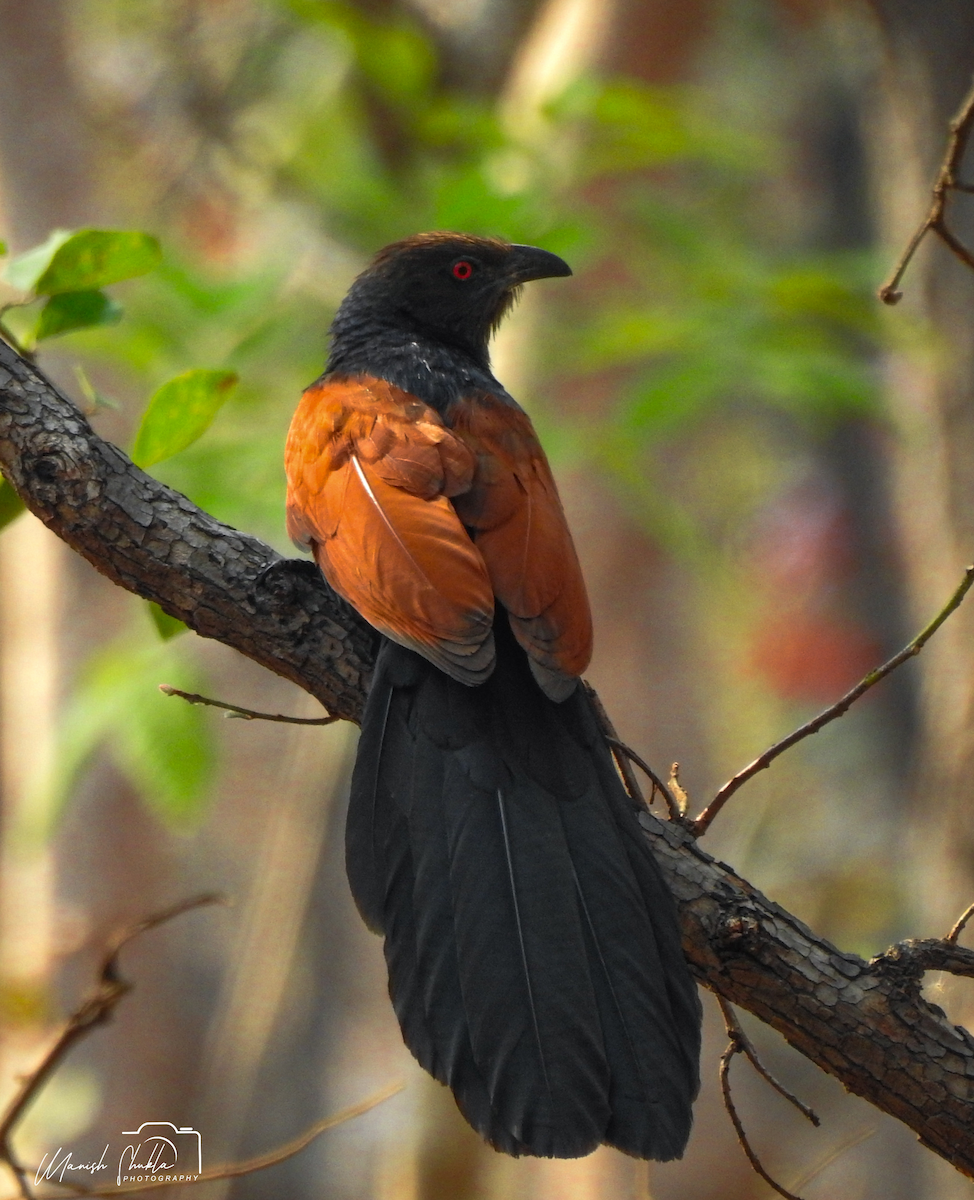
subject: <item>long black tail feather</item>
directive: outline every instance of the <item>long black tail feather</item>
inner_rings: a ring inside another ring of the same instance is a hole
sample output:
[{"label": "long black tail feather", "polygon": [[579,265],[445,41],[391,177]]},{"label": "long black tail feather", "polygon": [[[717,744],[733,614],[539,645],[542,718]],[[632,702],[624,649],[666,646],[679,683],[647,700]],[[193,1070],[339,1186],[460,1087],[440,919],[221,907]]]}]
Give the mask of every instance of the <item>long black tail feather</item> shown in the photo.
[{"label": "long black tail feather", "polygon": [[406,1043],[423,1067],[451,1088],[466,1119],[494,1146],[510,1154],[576,1158],[605,1142],[639,1158],[680,1158],[689,1135],[692,1103],[699,1087],[700,1003],[681,949],[674,903],[649,850],[581,687],[560,705],[545,697],[530,674],[524,654],[499,620],[496,627],[498,660],[494,675],[477,689],[458,684],[413,652],[386,641],[380,653],[362,727],[347,826],[347,864],[353,895],[369,927],[384,934],[391,995]]}]

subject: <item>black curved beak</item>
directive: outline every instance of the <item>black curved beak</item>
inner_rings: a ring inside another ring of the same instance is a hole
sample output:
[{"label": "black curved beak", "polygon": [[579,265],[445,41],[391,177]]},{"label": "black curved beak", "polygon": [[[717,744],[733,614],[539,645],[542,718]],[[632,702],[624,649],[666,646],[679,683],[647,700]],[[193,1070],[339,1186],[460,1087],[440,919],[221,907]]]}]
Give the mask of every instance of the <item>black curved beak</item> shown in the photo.
[{"label": "black curved beak", "polygon": [[539,248],[527,245],[515,244],[511,246],[509,264],[509,275],[512,283],[516,285],[543,278],[571,276],[573,271],[564,260],[552,253]]}]

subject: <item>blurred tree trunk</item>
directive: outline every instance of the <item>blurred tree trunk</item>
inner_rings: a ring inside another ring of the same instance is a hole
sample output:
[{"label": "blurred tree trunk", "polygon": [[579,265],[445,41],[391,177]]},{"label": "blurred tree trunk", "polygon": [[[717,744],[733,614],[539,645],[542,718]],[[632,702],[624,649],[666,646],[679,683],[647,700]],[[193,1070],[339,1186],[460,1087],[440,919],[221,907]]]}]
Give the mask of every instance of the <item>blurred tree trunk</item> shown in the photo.
[{"label": "blurred tree trunk", "polygon": [[[934,238],[929,236],[902,283],[905,298],[891,316],[891,326],[902,332],[907,322],[925,327],[919,336],[906,335],[885,362],[885,396],[896,435],[891,439],[892,475],[903,567],[915,625],[940,608],[974,554],[974,276]],[[974,7],[966,0],[872,0],[887,47],[880,89],[869,108],[873,190],[883,256],[891,266],[929,206],[931,186],[945,150],[948,124],[970,84],[974,67]],[[921,731],[916,773],[909,785],[914,796],[915,936],[941,935],[974,897],[974,607],[963,608],[919,662]],[[954,1020],[971,1027],[974,1011],[969,992],[946,981],[932,993]],[[929,1193],[942,1198],[965,1195],[969,1189],[931,1157]],[[974,231],[971,204],[963,198],[951,206],[950,225],[969,244]]]},{"label": "blurred tree trunk", "polygon": [[90,162],[80,100],[74,87],[67,50],[64,0],[0,0],[0,198],[12,249],[22,249],[44,239],[53,227],[80,225],[91,218]]},{"label": "blurred tree trunk", "polygon": [[[886,396],[897,434],[893,444],[893,473],[904,564],[915,620],[925,620],[944,603],[974,552],[974,275],[930,236],[903,280],[904,299],[890,318],[894,327],[922,320],[929,328],[920,338],[907,336],[886,362]],[[888,48],[880,95],[872,109],[873,178],[883,251],[889,264],[896,258],[929,206],[931,185],[945,149],[948,123],[969,86],[974,68],[974,8],[965,0],[939,0],[933,5],[907,0],[874,0]],[[947,927],[974,897],[974,832],[970,820],[974,787],[974,609],[966,608],[945,628],[943,636],[920,661],[923,734],[922,761],[916,784],[919,849],[925,860],[927,888],[923,926],[917,936]],[[971,206],[962,199],[951,208],[951,226],[969,242],[974,231]]]},{"label": "blurred tree trunk", "polygon": [[[105,760],[96,764],[74,798],[67,820],[39,805],[39,786],[55,754],[58,710],[75,670],[93,650],[125,626],[131,603],[81,559],[67,551],[31,514],[24,514],[0,539],[0,730],[3,787],[0,952],[7,1021],[2,1078],[5,1093],[36,1059],[40,1048],[64,1014],[88,990],[107,935],[172,900],[173,844],[120,775]],[[64,0],[0,0],[0,199],[3,235],[17,251],[42,241],[54,228],[96,224],[103,211],[96,189],[98,141],[84,123],[85,104],[70,57],[72,10]],[[173,1111],[176,1099],[186,1094],[192,1063],[174,1050],[180,1037],[181,998],[188,990],[186,956],[163,935],[151,949],[129,956],[125,970],[138,963],[140,1002],[124,1006],[110,1040],[97,1039],[74,1055],[34,1111],[19,1147],[30,1158],[38,1147],[30,1143],[68,1134],[79,1143],[92,1119],[112,1137],[148,1112]],[[44,349],[44,368],[71,394],[77,385],[63,355]],[[64,1127],[58,1088],[80,1088],[85,1097]],[[110,437],[125,439],[125,425],[113,417]]]},{"label": "blurred tree trunk", "polygon": [[[31,514],[21,516],[0,543],[0,787],[2,791],[2,825],[0,829],[0,983],[5,1030],[0,1063],[4,1104],[16,1077],[33,1063],[52,1020],[51,972],[54,959],[55,870],[42,815],[32,803],[32,789],[53,760],[57,699],[62,680],[59,629],[68,552]],[[42,239],[53,225],[77,223],[87,213],[87,163],[67,66],[62,0],[41,0],[31,4],[2,0],[0,7],[0,202],[3,235],[16,250]]]}]

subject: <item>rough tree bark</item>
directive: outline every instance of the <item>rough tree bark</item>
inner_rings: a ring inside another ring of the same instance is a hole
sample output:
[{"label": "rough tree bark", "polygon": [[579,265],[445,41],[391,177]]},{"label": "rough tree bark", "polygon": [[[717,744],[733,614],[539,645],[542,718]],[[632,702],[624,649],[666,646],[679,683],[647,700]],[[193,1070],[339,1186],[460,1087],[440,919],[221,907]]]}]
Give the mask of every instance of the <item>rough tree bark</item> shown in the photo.
[{"label": "rough tree bark", "polygon": [[[183,497],[136,468],[122,452],[96,435],[82,414],[31,365],[0,342],[0,468],[37,516],[94,566],[123,587],[156,602],[202,635],[223,641],[316,696],[334,713],[354,721],[360,713],[372,661],[375,636],[306,563],[283,559],[267,546],[214,520]],[[770,1024],[803,1054],[850,1089],[910,1126],[924,1143],[965,1174],[974,1178],[974,1038],[921,997],[922,971],[940,969],[974,977],[974,953],[945,942],[902,943],[870,962],[837,950],[704,851],[678,825],[660,822],[647,813],[643,825],[681,907],[685,951],[700,982]]]}]

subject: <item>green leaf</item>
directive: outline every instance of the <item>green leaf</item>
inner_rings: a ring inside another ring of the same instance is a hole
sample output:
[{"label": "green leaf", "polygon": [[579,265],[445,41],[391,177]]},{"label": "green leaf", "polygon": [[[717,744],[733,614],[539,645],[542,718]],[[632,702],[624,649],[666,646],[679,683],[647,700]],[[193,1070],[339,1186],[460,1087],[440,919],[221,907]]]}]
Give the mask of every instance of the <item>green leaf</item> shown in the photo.
[{"label": "green leaf", "polygon": [[96,750],[102,744],[164,822],[177,828],[189,828],[201,817],[213,771],[215,756],[209,721],[198,709],[160,694],[157,684],[167,681],[187,691],[205,690],[203,682],[178,650],[180,642],[141,645],[125,638],[97,651],[82,671],[61,723],[53,772],[39,784],[34,805],[37,838],[49,835],[77,777]]},{"label": "green leaf", "polygon": [[2,278],[12,286],[23,291],[33,291],[37,281],[46,271],[58,249],[70,239],[73,234],[68,230],[55,230],[49,236],[46,241],[8,261],[2,273]]},{"label": "green leaf", "polygon": [[79,329],[117,323],[121,318],[123,310],[119,304],[98,289],[85,291],[67,292],[51,296],[42,309],[34,339],[38,341]]},{"label": "green leaf", "polygon": [[11,260],[4,269],[3,278],[14,287],[44,295],[93,290],[121,280],[144,274],[157,266],[161,258],[161,249],[157,238],[139,231],[114,231],[89,229],[78,231],[56,230],[40,245]]},{"label": "green leaf", "polygon": [[138,466],[146,468],[181,451],[197,440],[210,425],[238,379],[234,371],[195,369],[186,372],[167,382],[151,398],[137,433],[132,453],[133,460]]},{"label": "green leaf", "polygon": [[0,256],[6,255],[7,251],[7,243],[0,238]]},{"label": "green leaf", "polygon": [[4,477],[0,481],[0,530],[8,525],[26,509],[26,506],[12,485]]},{"label": "green leaf", "polygon": [[149,601],[148,608],[150,617],[163,641],[167,641],[188,630],[188,626],[182,621],[170,615],[156,603]]},{"label": "green leaf", "polygon": [[153,269],[161,259],[161,247],[156,237],[139,231],[82,230],[69,236],[55,251],[47,267],[34,282],[33,287],[38,294],[47,295],[100,288],[119,281],[144,274]]}]

